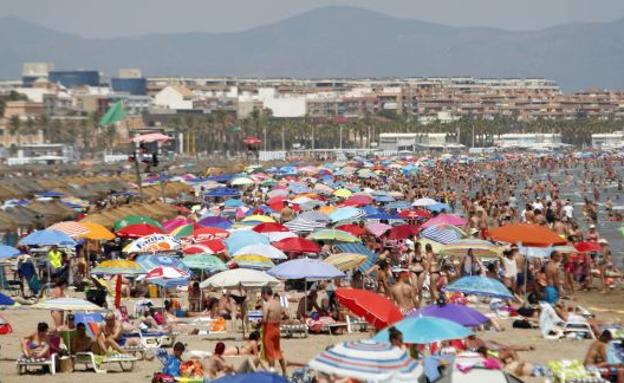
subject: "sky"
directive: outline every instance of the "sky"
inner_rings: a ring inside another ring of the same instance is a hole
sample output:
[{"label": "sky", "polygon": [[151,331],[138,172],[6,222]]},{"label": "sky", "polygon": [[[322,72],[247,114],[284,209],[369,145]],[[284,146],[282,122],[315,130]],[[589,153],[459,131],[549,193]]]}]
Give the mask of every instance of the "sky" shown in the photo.
[{"label": "sky", "polygon": [[348,5],[374,10],[394,16],[414,19],[456,26],[484,26],[516,30],[533,30],[571,22],[604,22],[624,17],[624,0],[5,0],[0,8],[0,16],[15,16],[56,30],[80,35],[86,37],[100,37],[131,36],[155,33],[198,32],[221,32],[238,31],[273,22],[319,7],[333,5]]}]

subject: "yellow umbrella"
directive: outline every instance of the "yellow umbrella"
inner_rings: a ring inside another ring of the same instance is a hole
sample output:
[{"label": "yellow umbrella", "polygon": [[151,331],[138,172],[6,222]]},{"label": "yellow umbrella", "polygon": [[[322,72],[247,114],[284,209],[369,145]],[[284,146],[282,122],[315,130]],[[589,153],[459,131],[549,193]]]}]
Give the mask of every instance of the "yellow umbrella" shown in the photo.
[{"label": "yellow umbrella", "polygon": [[333,192],[333,195],[337,197],[343,198],[347,198],[351,196],[353,194],[350,190],[345,188],[341,188]]},{"label": "yellow umbrella", "polygon": [[334,254],[325,259],[324,262],[328,263],[334,266],[343,272],[349,270],[356,268],[362,265],[367,261],[368,257],[365,255],[354,253],[341,253],[337,254]]},{"label": "yellow umbrella", "polygon": [[260,269],[263,270],[269,269],[275,266],[271,259],[262,255],[254,254],[241,254],[231,259],[227,264],[230,265],[236,263],[239,267],[244,268]]},{"label": "yellow umbrella", "polygon": [[319,212],[320,212],[327,215],[331,214],[336,208],[335,206],[327,205],[319,208]]},{"label": "yellow umbrella", "polygon": [[94,240],[113,240],[116,236],[101,224],[90,222],[81,222],[81,225],[87,228],[88,232],[80,235],[81,238],[89,239]]},{"label": "yellow umbrella", "polygon": [[272,218],[268,216],[262,215],[252,215],[243,219],[242,222],[248,222],[252,221],[259,222],[274,222],[276,221]]}]

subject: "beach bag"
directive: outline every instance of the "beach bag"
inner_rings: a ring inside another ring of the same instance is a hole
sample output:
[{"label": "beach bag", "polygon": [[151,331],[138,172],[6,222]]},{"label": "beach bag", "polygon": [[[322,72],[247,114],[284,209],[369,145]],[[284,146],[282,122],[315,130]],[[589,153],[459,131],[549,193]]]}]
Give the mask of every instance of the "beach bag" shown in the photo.
[{"label": "beach bag", "polygon": [[172,376],[164,373],[158,372],[157,372],[153,374],[152,383],[175,383],[175,378]]},{"label": "beach bag", "polygon": [[12,333],[12,328],[10,324],[1,316],[0,317],[0,335],[6,335]]}]

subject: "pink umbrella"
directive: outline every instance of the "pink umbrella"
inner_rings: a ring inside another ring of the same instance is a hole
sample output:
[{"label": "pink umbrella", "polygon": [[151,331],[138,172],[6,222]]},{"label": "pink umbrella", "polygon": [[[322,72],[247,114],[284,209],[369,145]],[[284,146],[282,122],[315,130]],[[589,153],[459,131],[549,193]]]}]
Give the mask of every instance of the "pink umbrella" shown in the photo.
[{"label": "pink umbrella", "polygon": [[172,232],[174,230],[179,227],[187,224],[192,223],[192,220],[185,218],[178,217],[168,221],[163,222],[163,229],[168,233]]},{"label": "pink umbrella", "polygon": [[160,133],[148,133],[150,134],[146,134],[135,136],[132,140],[133,142],[138,143],[165,142],[171,140],[171,137],[165,135]]},{"label": "pink umbrella", "polygon": [[379,237],[385,233],[387,231],[393,227],[391,226],[386,224],[380,223],[373,223],[366,225],[366,229],[371,233],[377,237]]},{"label": "pink umbrella", "polygon": [[451,214],[442,214],[430,219],[421,226],[425,228],[432,226],[443,224],[448,224],[456,226],[462,226],[466,224],[467,220],[457,215]]}]

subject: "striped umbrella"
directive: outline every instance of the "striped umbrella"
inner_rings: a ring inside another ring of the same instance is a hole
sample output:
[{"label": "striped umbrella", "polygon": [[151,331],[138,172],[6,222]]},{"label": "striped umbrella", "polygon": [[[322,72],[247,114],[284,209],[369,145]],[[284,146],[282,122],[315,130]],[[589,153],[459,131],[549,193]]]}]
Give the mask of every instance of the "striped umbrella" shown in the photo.
[{"label": "striped umbrella", "polygon": [[312,221],[298,218],[294,220],[286,223],[285,222],[285,226],[290,230],[297,233],[310,233],[316,230],[316,229],[325,228],[326,224],[322,222]]},{"label": "striped umbrella", "polygon": [[52,225],[47,229],[55,230],[64,233],[73,238],[80,236],[89,232],[89,229],[80,223],[73,221],[65,221],[59,222]]},{"label": "striped umbrella", "polygon": [[421,237],[427,238],[443,244],[449,244],[457,241],[461,239],[465,234],[458,228],[452,225],[434,225],[436,226],[431,226],[425,229],[420,233]]},{"label": "striped umbrella", "polygon": [[319,354],[309,362],[309,368],[328,374],[351,378],[369,382],[417,382],[423,371],[416,361],[411,358],[405,350],[395,347],[388,343],[368,340],[340,343]]},{"label": "striped umbrella", "polygon": [[262,222],[266,223],[271,222],[275,222],[275,220],[271,217],[265,215],[261,215],[255,214],[257,215],[252,215],[244,218],[242,221],[245,222]]},{"label": "striped umbrella", "polygon": [[86,300],[65,297],[61,298],[49,299],[39,302],[31,307],[34,309],[51,310],[74,311],[104,311],[107,310]]},{"label": "striped umbrella", "polygon": [[502,253],[502,249],[494,244],[488,241],[476,239],[464,239],[445,245],[441,250],[442,254],[454,256],[461,256],[466,255],[469,249],[472,249],[474,255],[480,257],[491,258],[496,257]]},{"label": "striped umbrella", "polygon": [[234,264],[241,268],[255,269],[260,270],[267,270],[273,267],[274,265],[270,258],[261,255],[255,254],[244,254],[233,257],[227,264],[230,267],[234,265]]},{"label": "striped umbrella", "polygon": [[347,232],[341,230],[333,229],[323,229],[316,231],[309,235],[307,239],[318,241],[347,242],[360,242],[360,239]]},{"label": "striped umbrella", "polygon": [[330,221],[330,217],[328,215],[318,211],[307,211],[309,212],[304,212],[298,215],[297,218],[298,219],[309,221],[325,222],[329,222]]},{"label": "striped umbrella", "polygon": [[340,253],[338,254],[334,254],[323,260],[328,263],[334,266],[338,269],[344,272],[345,271],[354,269],[364,264],[368,259],[367,255],[351,253]]}]

